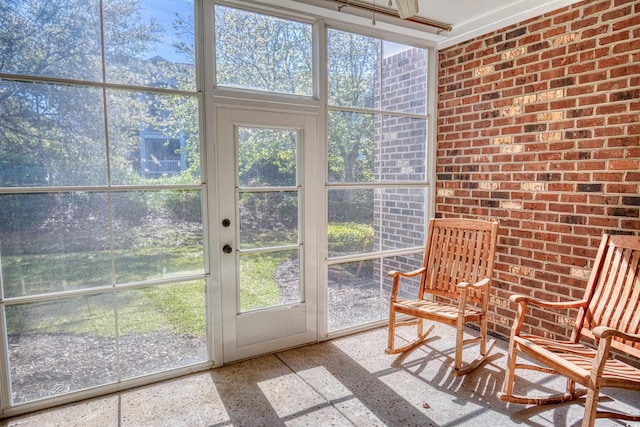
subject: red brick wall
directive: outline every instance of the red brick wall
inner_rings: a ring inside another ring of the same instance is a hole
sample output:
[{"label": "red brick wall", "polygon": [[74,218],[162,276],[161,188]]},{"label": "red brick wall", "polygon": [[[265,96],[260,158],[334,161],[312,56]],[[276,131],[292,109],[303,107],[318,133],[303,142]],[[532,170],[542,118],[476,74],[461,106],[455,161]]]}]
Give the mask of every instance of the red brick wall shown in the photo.
[{"label": "red brick wall", "polygon": [[[523,293],[553,301],[580,298],[603,232],[640,234],[640,3],[636,0],[594,0],[580,3],[443,50],[439,52],[437,177],[436,213],[441,217],[496,218],[501,227],[489,327],[499,335],[508,336],[515,309],[507,299],[513,293]],[[568,336],[573,313],[558,315],[540,311],[528,320],[528,327],[550,336]]]}]

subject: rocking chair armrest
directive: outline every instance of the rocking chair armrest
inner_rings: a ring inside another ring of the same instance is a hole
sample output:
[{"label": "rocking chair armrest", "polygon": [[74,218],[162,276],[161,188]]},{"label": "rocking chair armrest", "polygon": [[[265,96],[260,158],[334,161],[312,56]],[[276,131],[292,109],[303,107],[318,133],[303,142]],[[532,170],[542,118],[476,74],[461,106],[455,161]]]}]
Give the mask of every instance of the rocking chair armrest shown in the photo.
[{"label": "rocking chair armrest", "polygon": [[458,288],[462,290],[462,289],[471,288],[478,289],[487,286],[490,282],[491,278],[486,277],[481,280],[477,282],[474,283],[462,282],[457,285]]},{"label": "rocking chair armrest", "polygon": [[394,271],[390,271],[388,274],[389,277],[393,277],[397,276],[402,277],[414,277],[418,275],[423,274],[425,270],[425,267],[421,267],[421,268],[408,272]]},{"label": "rocking chair armrest", "polygon": [[552,302],[547,301],[520,294],[514,294],[509,297],[510,301],[520,304],[526,305],[530,304],[538,307],[547,308],[563,309],[574,308],[579,308],[584,306],[589,302],[585,300]]},{"label": "rocking chair armrest", "polygon": [[601,338],[607,339],[610,337],[614,337],[623,339],[627,341],[640,342],[640,334],[631,334],[620,331],[610,327],[604,326],[598,326],[593,328],[592,332],[596,337]]},{"label": "rocking chair armrest", "polygon": [[400,282],[400,277],[406,277],[408,278],[417,276],[424,273],[426,270],[425,266],[420,268],[409,272],[392,271],[388,272],[388,276],[393,278],[391,293],[391,301],[393,304],[396,300],[399,292]]}]

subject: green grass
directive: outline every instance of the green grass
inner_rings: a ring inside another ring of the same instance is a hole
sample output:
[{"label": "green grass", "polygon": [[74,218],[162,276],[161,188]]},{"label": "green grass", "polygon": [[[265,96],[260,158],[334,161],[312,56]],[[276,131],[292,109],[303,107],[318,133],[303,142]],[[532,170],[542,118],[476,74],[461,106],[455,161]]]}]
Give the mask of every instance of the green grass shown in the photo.
[{"label": "green grass", "polygon": [[273,306],[279,304],[280,293],[274,277],[278,264],[285,260],[288,256],[292,255],[291,252],[277,252],[257,255],[246,255],[241,257],[240,274],[240,307],[241,311],[245,311]]},{"label": "green grass", "polygon": [[[95,252],[60,253],[45,255],[6,256],[2,258],[3,279],[5,297],[12,297],[100,286],[111,285],[111,256],[109,251],[93,251]],[[201,247],[170,247],[166,248],[144,247],[144,248],[115,251],[115,267],[117,284],[184,274],[197,274],[203,271],[203,257]]]},{"label": "green grass", "polygon": [[[172,333],[191,336],[205,336],[205,318],[204,283],[200,281],[191,281],[143,288],[117,291],[118,329],[120,335],[155,333]],[[66,298],[31,304],[11,305],[6,308],[8,334],[32,333],[61,333],[88,334],[103,337],[114,337],[116,333],[114,298],[112,292],[101,294]]]},{"label": "green grass", "polygon": [[[205,316],[204,281],[192,281],[117,291],[118,328],[120,335],[166,332],[192,336],[205,336]],[[104,337],[115,337],[116,331],[113,291],[94,295],[65,298],[37,303],[6,306],[8,334],[39,333],[67,333],[88,334]],[[26,284],[24,290],[28,294],[44,293],[63,290],[61,277],[65,282],[64,289],[75,289],[110,284],[111,264],[107,253],[93,252],[46,255],[25,255],[3,258],[3,272],[6,277],[14,280],[5,280],[6,294],[13,296],[24,295],[21,283],[17,278],[22,278]],[[157,277],[163,267],[167,275],[188,271],[202,271],[202,261],[201,248],[163,248],[160,256],[156,248],[119,251],[116,255],[116,268],[118,272],[118,259],[126,261],[126,273],[117,276],[119,282],[133,281]],[[241,306],[243,311],[277,305],[281,296],[274,278],[277,265],[289,256],[294,255],[295,251],[243,256],[241,267]]]}]

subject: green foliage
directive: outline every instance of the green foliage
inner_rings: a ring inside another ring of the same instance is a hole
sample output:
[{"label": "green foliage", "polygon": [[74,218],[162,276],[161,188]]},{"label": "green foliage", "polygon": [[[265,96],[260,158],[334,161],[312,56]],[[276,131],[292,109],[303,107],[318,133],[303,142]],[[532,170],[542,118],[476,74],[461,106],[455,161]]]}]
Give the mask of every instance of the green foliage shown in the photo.
[{"label": "green foliage", "polygon": [[328,226],[328,243],[329,249],[332,254],[346,254],[370,252],[373,248],[374,231],[372,226],[364,224],[352,223],[330,223]]},{"label": "green foliage", "polygon": [[240,127],[238,131],[238,162],[240,185],[244,187],[261,187],[296,186],[297,138],[295,130]]},{"label": "green foliage", "polygon": [[328,33],[328,42],[329,104],[335,106],[366,108],[370,109],[374,108],[375,87],[378,80],[378,76],[382,51],[380,39],[331,29]]},{"label": "green foliage", "polygon": [[[101,89],[83,86],[5,81],[0,86],[0,182],[3,186],[103,185],[107,183],[104,132],[103,94]],[[84,0],[7,0],[0,3],[0,72],[102,82],[101,38],[100,12],[95,3],[89,3]],[[111,65],[123,65],[141,57],[158,38],[159,27],[153,21],[146,23],[141,19],[139,2],[130,0],[113,0],[104,3],[103,15],[105,22],[105,49]],[[118,158],[113,158],[113,167],[118,164]]]},{"label": "green foliage", "polygon": [[313,95],[312,74],[313,55],[312,50],[312,29],[311,25],[241,10],[216,4],[215,24],[216,42],[216,77],[218,85],[262,90],[275,92],[309,96]]}]

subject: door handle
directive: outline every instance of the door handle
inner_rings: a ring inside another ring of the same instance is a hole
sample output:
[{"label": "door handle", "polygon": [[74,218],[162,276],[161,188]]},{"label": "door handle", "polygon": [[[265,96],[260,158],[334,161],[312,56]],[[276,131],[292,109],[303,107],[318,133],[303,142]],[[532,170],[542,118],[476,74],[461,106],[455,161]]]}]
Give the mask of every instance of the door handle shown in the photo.
[{"label": "door handle", "polygon": [[233,251],[231,246],[227,244],[228,245],[224,245],[222,249],[225,254],[229,254]]}]

